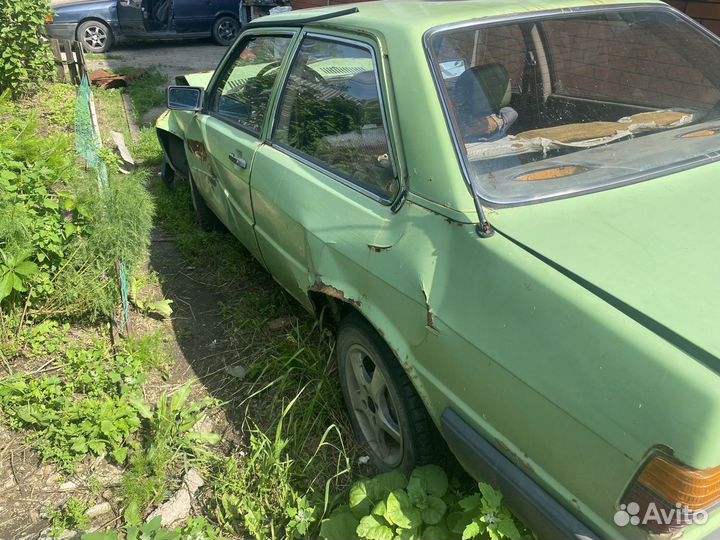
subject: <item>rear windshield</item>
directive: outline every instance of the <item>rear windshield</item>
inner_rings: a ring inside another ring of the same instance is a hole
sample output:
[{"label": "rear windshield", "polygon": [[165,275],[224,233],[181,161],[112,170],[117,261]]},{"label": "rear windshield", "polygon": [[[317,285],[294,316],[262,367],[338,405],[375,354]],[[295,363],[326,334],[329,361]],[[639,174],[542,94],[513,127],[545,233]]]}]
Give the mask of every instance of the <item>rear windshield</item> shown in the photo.
[{"label": "rear windshield", "polygon": [[667,8],[604,10],[489,26],[483,24],[433,32],[430,43],[433,66],[459,148],[475,191],[489,203],[516,204],[579,193],[652,177],[674,168],[687,167],[717,158],[716,152],[720,149],[720,49],[716,40]]}]

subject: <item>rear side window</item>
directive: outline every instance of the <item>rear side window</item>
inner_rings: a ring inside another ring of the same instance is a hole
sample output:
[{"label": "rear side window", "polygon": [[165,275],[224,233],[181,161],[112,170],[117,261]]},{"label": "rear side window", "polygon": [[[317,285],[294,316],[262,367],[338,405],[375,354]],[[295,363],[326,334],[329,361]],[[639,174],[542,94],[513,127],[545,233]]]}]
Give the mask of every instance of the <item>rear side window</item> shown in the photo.
[{"label": "rear side window", "polygon": [[385,199],[391,199],[398,189],[383,117],[376,69],[371,51],[363,46],[323,38],[307,37],[303,42],[292,65],[281,100],[272,140],[299,153],[336,174]]},{"label": "rear side window", "polygon": [[257,36],[248,38],[235,52],[235,56],[226,66],[210,99],[210,112],[222,119],[238,125],[258,135],[261,131],[273,85],[278,74],[281,63],[291,41],[291,35]]}]

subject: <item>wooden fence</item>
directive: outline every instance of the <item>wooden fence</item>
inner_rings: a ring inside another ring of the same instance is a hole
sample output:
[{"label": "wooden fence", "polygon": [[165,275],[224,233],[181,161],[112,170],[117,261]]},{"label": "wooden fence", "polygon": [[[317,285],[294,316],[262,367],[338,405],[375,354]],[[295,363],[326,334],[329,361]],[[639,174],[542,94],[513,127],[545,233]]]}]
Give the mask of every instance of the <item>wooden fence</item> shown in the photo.
[{"label": "wooden fence", "polygon": [[79,86],[83,78],[87,74],[87,70],[84,52],[81,42],[66,40],[61,40],[51,39],[50,44],[54,58],[57,71],[57,77],[60,82],[68,82]]}]

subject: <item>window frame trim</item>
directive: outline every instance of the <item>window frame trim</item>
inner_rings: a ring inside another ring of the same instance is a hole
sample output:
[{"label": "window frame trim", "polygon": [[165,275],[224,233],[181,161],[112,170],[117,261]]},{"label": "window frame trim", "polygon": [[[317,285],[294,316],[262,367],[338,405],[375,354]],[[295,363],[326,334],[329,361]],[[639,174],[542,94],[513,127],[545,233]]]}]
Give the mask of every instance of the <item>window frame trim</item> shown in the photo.
[{"label": "window frame trim", "polygon": [[[297,39],[297,43],[289,58],[283,74],[282,87],[278,89],[277,96],[273,106],[273,116],[265,137],[265,143],[298,161],[326,175],[337,182],[356,191],[385,206],[393,207],[403,195],[404,189],[397,164],[396,153],[388,123],[388,113],[381,82],[380,64],[378,60],[378,55],[375,49],[376,43],[327,33],[322,33],[315,30],[303,29]],[[291,71],[295,64],[305,39],[316,39],[354,46],[369,51],[373,67],[383,123],[383,128],[388,146],[388,154],[393,173],[393,177],[397,190],[390,198],[365,187],[366,183],[335,168],[331,165],[288,145],[273,139],[274,134],[280,119],[280,112],[285,97]]]},{"label": "window frame trim", "polygon": [[437,34],[467,28],[475,28],[479,29],[506,24],[536,22],[555,17],[569,17],[585,14],[622,11],[667,11],[685,21],[696,31],[706,36],[720,45],[720,37],[709,30],[687,15],[668,4],[642,2],[634,4],[612,4],[543,10],[533,12],[511,14],[446,24],[431,28],[424,33],[422,38],[424,51],[448,131],[450,135],[462,176],[466,185],[475,202],[476,209],[481,223],[487,221],[483,207],[494,208],[508,208],[532,205],[586,195],[618,188],[695,168],[718,161],[720,157],[694,159],[689,163],[682,162],[649,172],[641,172],[609,185],[569,192],[563,192],[543,197],[511,202],[492,199],[475,186],[470,173],[468,161],[464,154],[461,136],[451,119],[453,112],[449,104],[450,100],[442,81],[442,77],[436,65],[432,47],[432,40]]},{"label": "window frame trim", "polygon": [[[287,28],[271,28],[262,27],[248,29],[240,34],[236,41],[228,51],[213,75],[207,87],[202,113],[259,140],[263,140],[263,135],[269,119],[273,113],[273,98],[279,90],[279,84],[284,78],[284,71],[287,63],[293,54],[296,39],[300,33],[299,29]],[[248,37],[289,37],[289,43],[278,69],[278,74],[271,89],[266,111],[259,131],[254,130],[240,123],[211,110],[212,99],[218,90],[220,81],[227,70],[231,68],[242,50],[241,46]]]}]

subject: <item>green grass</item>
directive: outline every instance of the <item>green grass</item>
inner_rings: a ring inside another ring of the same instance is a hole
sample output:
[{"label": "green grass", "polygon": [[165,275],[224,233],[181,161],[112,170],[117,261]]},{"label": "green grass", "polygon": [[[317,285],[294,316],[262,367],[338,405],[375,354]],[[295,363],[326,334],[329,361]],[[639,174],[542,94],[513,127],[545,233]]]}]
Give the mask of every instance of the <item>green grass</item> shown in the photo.
[{"label": "green grass", "polygon": [[152,69],[142,69],[127,68],[123,69],[118,69],[117,73],[121,75],[133,75],[141,71],[145,72],[143,76],[134,80],[126,87],[121,90],[130,96],[136,116],[138,121],[142,122],[145,114],[152,109],[161,106],[165,105],[165,87],[167,83],[166,79],[159,71]]}]

